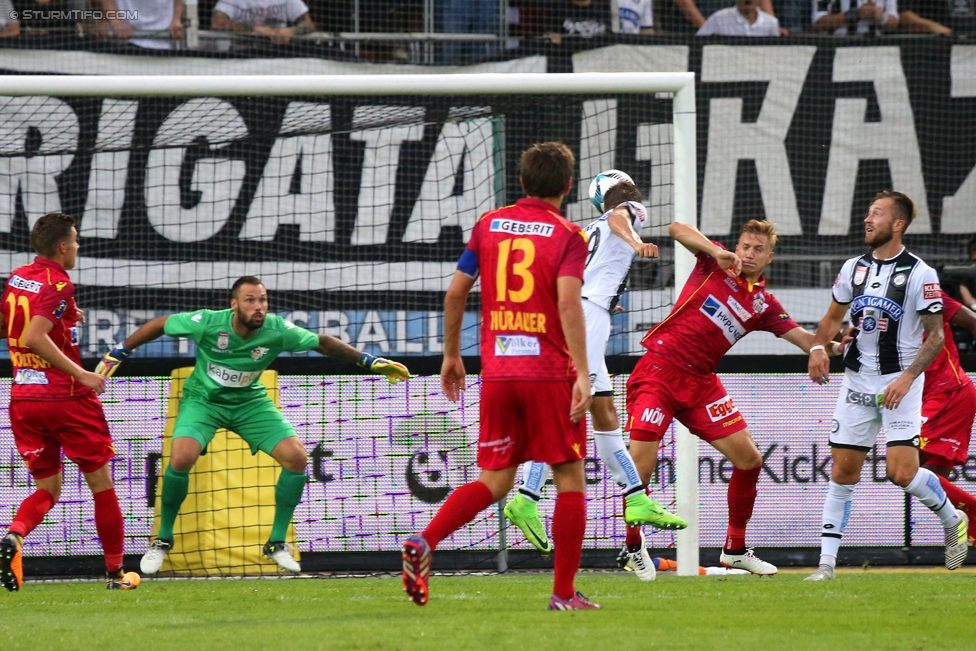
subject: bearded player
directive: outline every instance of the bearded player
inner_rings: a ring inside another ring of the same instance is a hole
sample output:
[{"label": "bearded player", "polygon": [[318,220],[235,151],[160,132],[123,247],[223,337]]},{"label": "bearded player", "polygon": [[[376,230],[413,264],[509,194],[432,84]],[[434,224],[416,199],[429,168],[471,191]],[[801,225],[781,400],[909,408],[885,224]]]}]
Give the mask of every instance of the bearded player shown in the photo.
[{"label": "bearded player", "polygon": [[[614,405],[614,394],[605,358],[611,330],[611,316],[624,289],[634,257],[657,258],[657,245],[641,241],[639,233],[647,218],[640,191],[627,177],[621,179],[606,191],[600,208],[609,208],[601,217],[586,227],[589,251],[586,263],[582,293],[587,335],[586,347],[594,398],[590,409],[597,453],[613,478],[622,488],[627,529],[626,553],[637,577],[644,581],[655,580],[656,572],[641,531],[641,525],[648,525],[661,529],[684,529],[688,523],[668,512],[645,494],[645,486],[624,443],[618,415]],[[505,506],[505,515],[525,533],[527,539],[541,551],[549,552],[552,548],[537,512],[537,504],[549,472],[545,464],[531,462],[525,465],[518,495]]]},{"label": "bearded player", "polygon": [[364,353],[331,336],[315,334],[269,312],[268,291],[258,278],[246,275],[235,282],[231,290],[230,309],[218,311],[205,310],[161,316],[146,323],[105,356],[95,371],[110,377],[133,350],[163,335],[188,338],[197,342],[196,367],[186,381],[173,434],[171,458],[163,476],[160,529],[139,564],[144,574],[157,574],[173,544],[173,527],[181,506],[188,494],[189,472],[218,429],[225,428],[238,434],[256,455],[260,449],[283,466],[275,490],[274,519],[268,542],[263,546],[263,554],[289,573],[301,571],[285,541],[287,530],[306,485],[306,452],[294,429],[273,402],[259,377],[280,353],[313,350],[387,376],[392,384],[410,377],[407,368],[401,364]]},{"label": "bearded player", "polygon": [[82,369],[75,325],[85,317],[74,300],[74,286],[66,272],[76,266],[79,247],[74,219],[67,214],[51,213],[39,218],[29,236],[37,255],[33,263],[14,270],[8,279],[0,308],[2,315],[0,333],[7,338],[14,375],[11,391],[10,419],[16,445],[34,481],[36,490],[21,503],[6,536],[0,542],[0,582],[9,591],[19,590],[22,584],[22,540],[35,529],[58,500],[62,485],[61,453],[78,465],[93,495],[95,524],[103,549],[109,589],[128,588],[123,571],[124,520],[112,482],[110,461],[114,454],[112,438],[98,396],[105,391],[104,377]]},{"label": "bearded player", "polygon": [[656,470],[658,445],[674,418],[689,428],[690,432],[713,446],[731,462],[734,467],[728,489],[729,525],[720,560],[722,565],[760,575],[774,575],[778,568],[758,558],[745,545],[746,526],[752,515],[763,458],[757,448],[744,419],[714,372],[720,360],[737,341],[753,330],[769,331],[808,352],[815,336],[795,323],[772,294],[765,290],[764,268],[772,261],[777,237],[774,224],[753,219],[744,224],[734,253],[709,240],[693,226],[675,222],[669,226],[669,235],[696,255],[697,263],[670,314],[646,334],[641,343],[647,350],[634,369],[627,386],[628,427],[631,438],[630,451],[645,484]]},{"label": "bearded player", "polygon": [[575,162],[573,154],[562,142],[537,144],[522,153],[519,166],[521,184],[527,197],[508,207],[486,213],[476,223],[445,298],[444,353],[441,375],[443,389],[449,401],[457,401],[465,386],[465,371],[460,352],[461,323],[467,298],[480,273],[482,310],[481,347],[482,380],[478,458],[480,478],[455,489],[423,532],[409,537],[403,545],[403,585],[416,605],[427,604],[432,556],[439,543],[512,490],[519,464],[529,460],[550,463],[558,494],[552,526],[555,548],[553,593],[548,606],[550,610],[599,609],[576,589],[573,582],[579,565],[586,521],[583,462],[586,449],[585,413],[592,399],[586,353],[585,328],[580,293],[587,250],[585,234],[558,211],[571,186]]}]

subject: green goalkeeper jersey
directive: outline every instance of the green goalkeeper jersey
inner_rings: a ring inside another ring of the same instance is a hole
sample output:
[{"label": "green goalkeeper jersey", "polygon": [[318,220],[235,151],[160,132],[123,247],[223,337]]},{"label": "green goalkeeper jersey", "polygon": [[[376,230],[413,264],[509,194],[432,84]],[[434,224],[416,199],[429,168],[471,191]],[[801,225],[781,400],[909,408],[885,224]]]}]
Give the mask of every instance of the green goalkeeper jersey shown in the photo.
[{"label": "green goalkeeper jersey", "polygon": [[197,343],[196,364],[193,372],[184,384],[184,395],[210,402],[226,404],[240,404],[266,395],[266,389],[259,379],[262,373],[282,351],[299,352],[315,349],[319,344],[318,336],[278,316],[268,314],[261,328],[249,339],[242,339],[234,331],[232,325],[233,309],[216,311],[208,310],[173,314],[165,321],[165,333],[170,336],[190,338]]}]

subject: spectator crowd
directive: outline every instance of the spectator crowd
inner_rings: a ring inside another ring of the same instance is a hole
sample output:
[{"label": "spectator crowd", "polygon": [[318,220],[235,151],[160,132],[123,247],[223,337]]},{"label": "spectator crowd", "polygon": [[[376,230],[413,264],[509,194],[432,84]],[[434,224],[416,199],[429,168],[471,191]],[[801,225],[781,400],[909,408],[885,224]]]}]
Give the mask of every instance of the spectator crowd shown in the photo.
[{"label": "spectator crowd", "polygon": [[[456,34],[490,34],[513,39],[546,39],[554,43],[618,34],[635,35],[664,34],[709,36],[774,37],[806,32],[860,37],[891,33],[947,35],[976,33],[976,0],[506,0],[435,0],[434,24],[437,32]],[[330,32],[424,32],[424,0],[200,0],[200,28],[256,38],[279,44],[318,30]],[[80,28],[88,35],[125,40],[142,49],[167,49],[185,37],[184,0],[0,0],[0,38],[22,37],[31,33]],[[492,54],[497,44],[452,44],[442,46],[443,60],[454,61],[463,49],[476,54]]]}]

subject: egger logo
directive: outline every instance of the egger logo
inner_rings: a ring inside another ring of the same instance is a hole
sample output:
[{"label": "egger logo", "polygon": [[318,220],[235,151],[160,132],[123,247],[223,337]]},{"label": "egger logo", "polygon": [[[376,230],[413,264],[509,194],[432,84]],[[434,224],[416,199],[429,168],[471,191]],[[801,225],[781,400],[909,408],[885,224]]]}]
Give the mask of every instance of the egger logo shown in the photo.
[{"label": "egger logo", "polygon": [[710,404],[705,407],[712,422],[718,422],[723,420],[733,413],[737,413],[738,410],[730,396],[726,396]]}]

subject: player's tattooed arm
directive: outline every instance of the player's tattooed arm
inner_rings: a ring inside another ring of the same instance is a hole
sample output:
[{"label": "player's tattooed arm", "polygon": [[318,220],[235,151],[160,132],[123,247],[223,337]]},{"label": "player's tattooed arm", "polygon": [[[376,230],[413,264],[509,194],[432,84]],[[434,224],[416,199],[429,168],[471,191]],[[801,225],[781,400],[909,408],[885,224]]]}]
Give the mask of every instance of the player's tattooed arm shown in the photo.
[{"label": "player's tattooed arm", "polygon": [[912,380],[920,376],[941,351],[944,345],[944,328],[942,314],[924,314],[920,317],[926,337],[913,362],[905,372],[912,375]]},{"label": "player's tattooed arm", "polygon": [[944,345],[943,322],[941,314],[924,314],[920,317],[926,337],[913,362],[902,374],[886,388],[882,398],[882,404],[886,409],[896,409],[910,389],[914,381],[929,365],[941,351]]},{"label": "player's tattooed arm", "polygon": [[330,357],[355,364],[357,363],[362,353],[352,346],[332,336],[318,334],[319,345],[315,350],[321,354]]}]

